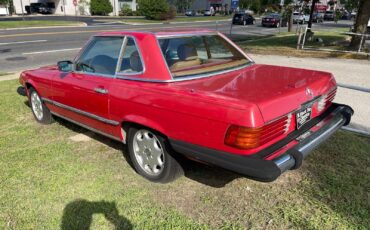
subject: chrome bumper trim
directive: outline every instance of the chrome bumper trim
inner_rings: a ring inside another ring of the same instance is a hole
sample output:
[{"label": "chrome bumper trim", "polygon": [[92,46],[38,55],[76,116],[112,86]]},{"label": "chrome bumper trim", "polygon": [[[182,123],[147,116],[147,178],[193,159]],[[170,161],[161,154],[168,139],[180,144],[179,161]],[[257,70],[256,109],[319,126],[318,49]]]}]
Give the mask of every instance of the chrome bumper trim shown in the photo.
[{"label": "chrome bumper trim", "polygon": [[[326,118],[318,123],[307,132],[313,131],[312,132],[310,135],[303,139],[296,145],[280,156],[273,160],[276,165],[281,171],[282,173],[290,169],[294,169],[299,167],[304,159],[317,147],[329,138],[339,129],[344,125],[348,124],[353,113],[353,110],[349,107],[344,105],[340,105]],[[311,130],[318,126],[321,128],[315,131]]]}]

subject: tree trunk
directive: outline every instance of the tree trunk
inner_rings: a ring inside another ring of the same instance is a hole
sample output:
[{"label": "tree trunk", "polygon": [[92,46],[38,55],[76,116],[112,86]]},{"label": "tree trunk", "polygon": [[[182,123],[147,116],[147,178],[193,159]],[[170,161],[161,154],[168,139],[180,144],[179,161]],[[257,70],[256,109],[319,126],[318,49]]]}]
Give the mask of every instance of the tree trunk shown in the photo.
[{"label": "tree trunk", "polygon": [[308,27],[310,31],[312,27],[312,23],[313,15],[315,9],[315,5],[318,0],[313,0],[312,3],[311,7],[309,20],[308,23]]},{"label": "tree trunk", "polygon": [[[367,29],[367,25],[370,17],[370,0],[360,0],[354,28],[354,32],[362,34],[366,33]],[[361,40],[361,36],[352,36],[351,42],[350,44],[350,48],[353,49],[357,50],[359,47]]]}]

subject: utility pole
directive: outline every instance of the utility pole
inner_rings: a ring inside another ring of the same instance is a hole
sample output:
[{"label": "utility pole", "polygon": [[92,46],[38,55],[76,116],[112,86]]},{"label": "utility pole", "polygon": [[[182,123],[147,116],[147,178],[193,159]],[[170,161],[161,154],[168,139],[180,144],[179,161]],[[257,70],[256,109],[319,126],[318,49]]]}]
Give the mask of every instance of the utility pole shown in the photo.
[{"label": "utility pole", "polygon": [[22,18],[23,22],[25,20],[24,15],[24,11],[23,4],[22,0],[20,0],[21,6]]}]

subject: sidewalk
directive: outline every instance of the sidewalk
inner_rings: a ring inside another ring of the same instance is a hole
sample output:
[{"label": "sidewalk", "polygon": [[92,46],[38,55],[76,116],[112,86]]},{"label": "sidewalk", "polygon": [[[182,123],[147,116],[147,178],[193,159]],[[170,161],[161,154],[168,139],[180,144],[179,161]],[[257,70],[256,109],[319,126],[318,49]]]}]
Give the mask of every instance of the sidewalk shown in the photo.
[{"label": "sidewalk", "polygon": [[15,72],[17,73],[11,73],[7,75],[0,76],[0,82],[2,81],[11,80],[18,79],[20,75],[20,72]]}]

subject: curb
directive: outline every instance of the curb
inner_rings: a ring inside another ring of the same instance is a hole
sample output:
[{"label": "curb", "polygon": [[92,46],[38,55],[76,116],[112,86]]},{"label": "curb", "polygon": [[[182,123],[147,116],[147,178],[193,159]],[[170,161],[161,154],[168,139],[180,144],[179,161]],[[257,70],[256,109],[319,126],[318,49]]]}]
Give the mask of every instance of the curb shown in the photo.
[{"label": "curb", "polygon": [[87,27],[87,24],[83,22],[80,22],[80,25],[62,26],[51,26],[35,27],[24,27],[14,28],[10,28],[0,29],[0,31],[8,31],[19,30],[36,29],[42,29],[59,28],[70,28],[83,27]]}]

